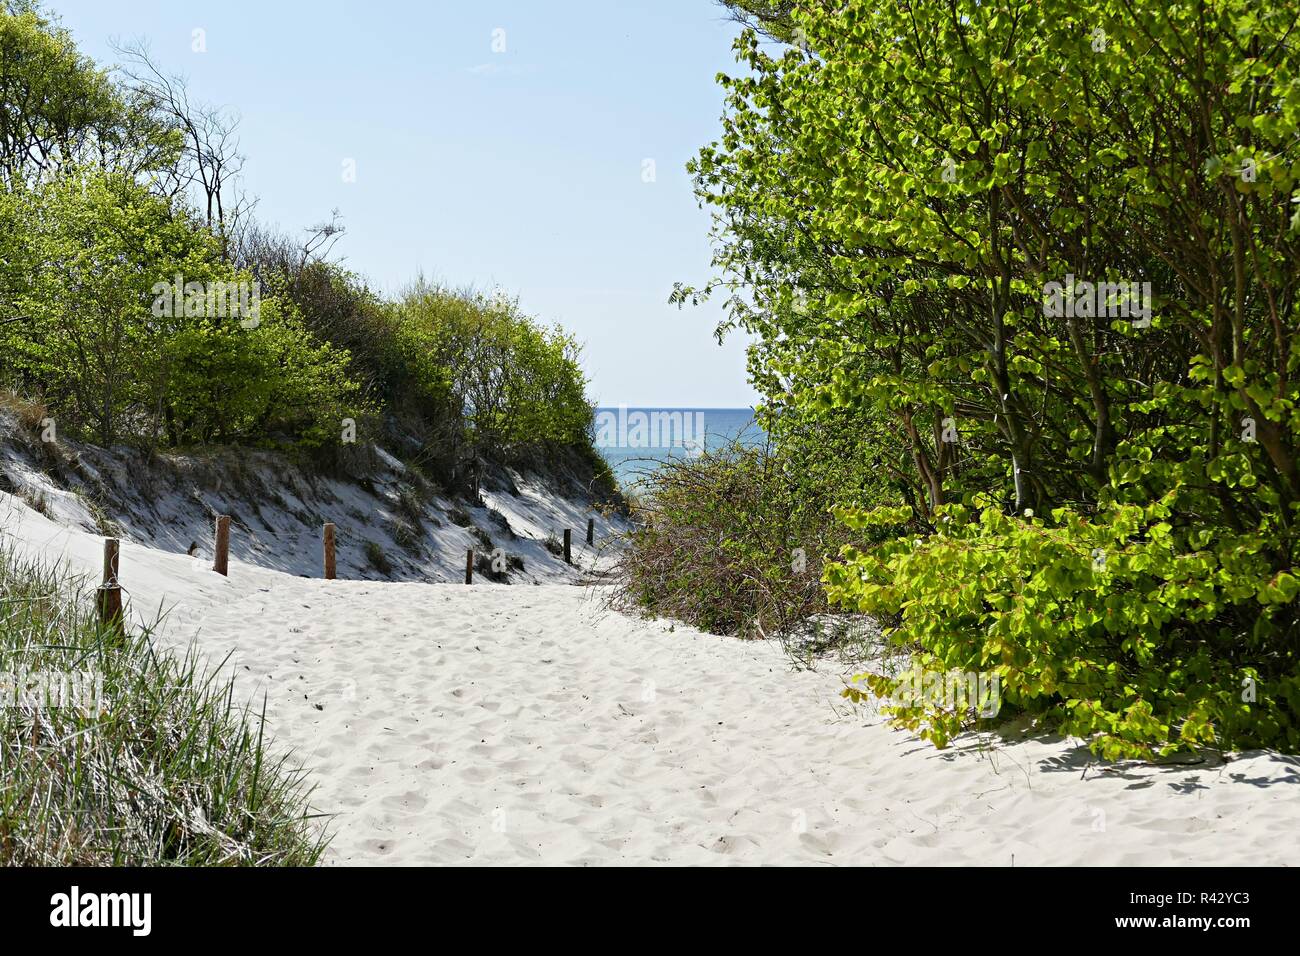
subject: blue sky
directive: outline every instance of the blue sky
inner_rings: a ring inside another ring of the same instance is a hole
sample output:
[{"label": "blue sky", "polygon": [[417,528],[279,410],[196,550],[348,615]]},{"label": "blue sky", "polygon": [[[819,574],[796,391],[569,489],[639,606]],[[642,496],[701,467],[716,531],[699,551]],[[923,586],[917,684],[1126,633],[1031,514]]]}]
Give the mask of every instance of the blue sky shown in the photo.
[{"label": "blue sky", "polygon": [[[520,297],[523,308],[546,322],[559,322],[583,340],[592,396],[601,405],[740,407],[756,400],[745,379],[743,339],[734,335],[720,348],[711,335],[721,310],[714,304],[680,310],[666,303],[674,281],[702,282],[709,274],[708,213],[697,208],[683,164],[717,134],[723,100],[714,75],[736,69],[730,49],[735,30],[712,0],[574,0],[335,2],[178,2],[174,0],[54,0],[48,2],[85,52],[105,64],[116,60],[109,40],[145,38],[162,67],[188,75],[195,96],[239,111],[246,188],[259,197],[258,218],[295,232],[339,209],[348,232],[336,252],[383,291],[395,292],[419,272],[453,286],[499,287]],[[343,162],[355,160],[356,182],[344,182]],[[206,52],[193,51],[195,29],[202,29]],[[646,159],[654,162],[655,182],[643,182]]]}]

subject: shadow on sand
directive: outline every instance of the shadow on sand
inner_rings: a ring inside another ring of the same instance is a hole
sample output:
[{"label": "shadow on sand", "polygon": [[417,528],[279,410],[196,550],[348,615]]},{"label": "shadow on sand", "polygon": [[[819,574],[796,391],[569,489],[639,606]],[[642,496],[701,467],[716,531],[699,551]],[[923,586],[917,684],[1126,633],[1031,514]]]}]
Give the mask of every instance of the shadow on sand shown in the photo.
[{"label": "shadow on sand", "polygon": [[[1150,762],[1133,760],[1107,761],[1094,756],[1077,738],[1067,738],[1057,734],[1034,732],[1019,721],[1014,721],[992,731],[965,734],[940,751],[921,743],[905,753],[927,753],[929,758],[954,761],[971,757],[986,757],[993,753],[1011,757],[1016,764],[1045,773],[1073,773],[1084,779],[1119,779],[1131,781],[1129,789],[1145,789],[1164,783],[1175,792],[1190,794],[1209,788],[1199,779],[1199,774],[1209,772],[1241,784],[1262,788],[1285,785],[1300,785],[1300,756],[1265,750],[1254,750],[1228,754],[1208,750],[1196,755],[1181,755]],[[1030,742],[1054,749],[1054,753],[1045,756],[1016,760],[1017,752]]]}]

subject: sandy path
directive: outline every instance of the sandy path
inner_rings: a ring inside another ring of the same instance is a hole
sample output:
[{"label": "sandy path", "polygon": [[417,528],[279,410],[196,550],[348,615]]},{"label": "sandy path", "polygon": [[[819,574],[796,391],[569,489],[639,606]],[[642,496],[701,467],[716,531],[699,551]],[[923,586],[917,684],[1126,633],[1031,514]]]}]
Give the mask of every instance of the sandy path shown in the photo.
[{"label": "sandy path", "polygon": [[[229,580],[202,570],[184,558],[126,544],[122,572],[138,613],[165,599],[174,606],[163,631],[173,643],[197,639],[207,654],[232,657],[244,690],[266,698],[270,727],[311,767],[319,809],[335,814],[330,863],[795,864],[1300,864],[1300,761],[1262,753],[1215,766],[1101,772],[1065,742],[1020,741],[987,752],[972,744],[940,753],[846,707],[836,673],[793,673],[777,647],[716,637],[604,611],[595,592],[565,585],[507,587],[315,581],[233,562]],[[25,548],[97,569],[100,541],[24,510],[7,526]]]}]

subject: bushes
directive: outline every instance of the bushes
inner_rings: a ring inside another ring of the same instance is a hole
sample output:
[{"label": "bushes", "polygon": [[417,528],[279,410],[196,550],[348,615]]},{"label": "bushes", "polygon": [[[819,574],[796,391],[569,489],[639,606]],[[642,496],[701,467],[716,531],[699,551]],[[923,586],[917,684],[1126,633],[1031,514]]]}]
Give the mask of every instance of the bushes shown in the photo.
[{"label": "bushes", "polygon": [[[451,468],[447,458],[458,428],[458,413],[451,400],[448,368],[440,364],[437,352],[413,336],[397,305],[370,291],[363,278],[321,258],[322,252],[343,230],[333,223],[319,228],[305,244],[297,246],[288,238],[265,230],[251,229],[235,250],[235,261],[257,278],[263,288],[290,305],[310,335],[348,356],[347,375],[358,384],[367,404],[379,414],[363,434],[400,445],[404,440],[431,446],[418,457],[439,478],[447,481]],[[408,456],[412,448],[399,448]]]},{"label": "bushes", "polygon": [[[275,446],[310,453],[319,464],[346,465],[345,442],[384,444],[449,490],[475,495],[487,459],[500,463],[588,445],[591,416],[575,340],[522,314],[517,303],[418,284],[394,301],[373,293],[362,278],[326,261],[342,230],[336,215],[299,244],[247,220],[248,207],[231,195],[232,131],[219,112],[192,106],[182,83],[155,71],[141,51],[125,51],[144,76],[109,75],[78,54],[68,34],[24,3],[21,13],[0,10],[0,107],[0,386],[45,403],[64,434],[82,433],[105,445],[127,441],[147,448],[215,443]],[[244,302],[261,299],[257,316],[223,310],[222,288],[240,288]]]},{"label": "bushes", "polygon": [[819,581],[823,555],[833,552],[846,537],[824,514],[825,502],[806,494],[807,489],[791,476],[793,464],[762,449],[732,445],[721,450],[665,463],[645,480],[639,512],[640,526],[628,537],[627,550],[620,560],[621,594],[626,601],[654,614],[671,617],[713,632],[749,636],[784,636],[795,624],[828,609]]},{"label": "bushes", "polygon": [[212,237],[171,202],[153,195],[124,174],[75,169],[33,189],[18,187],[7,197],[7,216],[21,240],[21,256],[9,263],[8,279],[19,320],[0,327],[5,372],[19,391],[41,393],[64,429],[86,428],[104,446],[124,439],[146,445],[277,441],[311,447],[337,436],[343,418],[362,415],[357,388],[346,375],[347,354],[311,338],[292,310],[273,298],[261,302],[256,315],[231,314],[229,304],[169,295],[176,276],[182,276],[184,290],[233,289],[253,281],[220,262]]},{"label": "bushes", "polygon": [[[1260,9],[1242,0],[1141,5],[1003,1],[965,9],[943,0],[896,6],[865,3],[774,5],[728,0],[801,46],[775,52],[750,31],[736,45],[747,72],[724,81],[730,99],[723,134],[694,164],[700,198],[718,210],[716,257],[733,324],[758,336],[750,371],[772,405],[797,408],[797,419],[838,415],[858,453],[828,458],[874,463],[886,481],[839,495],[859,543],[825,573],[833,600],[898,622],[894,638],[927,666],[1000,669],[1009,706],[1088,738],[1099,754],[1136,757],[1201,746],[1297,746],[1297,522],[1300,518],[1300,214],[1300,171],[1289,153],[1300,126],[1300,90],[1290,8]],[[943,743],[970,714],[924,704],[899,710],[901,719]],[[1091,551],[1106,553],[1105,571],[1091,572]],[[868,521],[857,505],[884,507]],[[680,301],[706,293],[682,288]]]},{"label": "bushes", "polygon": [[[149,633],[134,631],[123,637],[99,628],[87,594],[60,570],[24,563],[0,545],[0,675],[97,674],[103,690],[103,707],[48,707],[18,698],[17,686],[6,686],[0,712],[0,865],[54,866],[239,865],[313,866],[325,845],[308,812],[301,775],[263,740],[258,717],[235,706],[232,687],[200,668],[195,656],[156,655]],[[94,676],[81,682],[94,696]]]},{"label": "bushes", "polygon": [[[916,651],[915,664],[925,673],[984,672],[998,675],[1003,717],[1026,713],[1045,725],[1089,740],[1100,756],[1149,758],[1199,746],[1300,748],[1300,676],[1295,667],[1298,579],[1289,572],[1275,572],[1256,535],[1174,530],[1179,495],[1171,494],[1148,506],[1116,505],[1089,519],[1061,507],[1049,519],[1008,516],[996,507],[944,506],[935,533],[921,539],[899,538],[872,549],[847,548],[843,561],[827,567],[828,594],[835,603],[896,620],[893,640]],[[929,700],[910,700],[893,709],[896,720],[941,746],[971,721],[969,710],[939,707]],[[842,514],[855,529],[897,524],[909,510],[881,508]],[[872,691],[892,698],[903,682],[895,675],[863,674]]]},{"label": "bushes", "polygon": [[372,294],[360,277],[311,257],[310,243],[296,254],[289,240],[256,232],[239,251],[239,258],[256,276],[297,308],[310,331],[350,357],[346,370],[378,412],[383,431],[373,436],[390,444],[445,485],[476,496],[486,461],[522,461],[555,447],[588,448],[593,411],[585,396],[585,379],[579,363],[580,346],[562,330],[546,328],[520,310],[518,303],[469,291],[454,291],[419,279],[392,302]]},{"label": "bushes", "polygon": [[168,444],[282,444],[306,450],[339,444],[345,418],[363,418],[368,410],[361,402],[358,387],[349,376],[348,354],[312,338],[297,315],[275,299],[263,302],[257,328],[243,329],[236,323],[198,322],[171,340],[165,353],[173,368],[165,428]]}]

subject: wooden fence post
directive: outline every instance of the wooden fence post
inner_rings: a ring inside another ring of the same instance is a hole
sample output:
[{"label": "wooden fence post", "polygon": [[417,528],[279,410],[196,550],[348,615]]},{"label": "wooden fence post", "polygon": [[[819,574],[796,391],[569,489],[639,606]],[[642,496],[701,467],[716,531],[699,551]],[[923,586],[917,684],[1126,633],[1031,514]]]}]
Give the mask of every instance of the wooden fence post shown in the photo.
[{"label": "wooden fence post", "polygon": [[220,515],[216,517],[215,535],[214,558],[213,571],[223,575],[228,575],[229,526],[230,522],[230,516]]},{"label": "wooden fence post", "polygon": [[104,544],[103,582],[96,592],[96,609],[100,625],[121,631],[123,627],[121,588],[118,581],[119,569],[120,542],[114,538],[106,538]]},{"label": "wooden fence post", "polygon": [[113,583],[100,585],[96,592],[96,605],[99,622],[102,626],[121,631],[123,626],[121,588],[120,584]]},{"label": "wooden fence post", "polygon": [[566,527],[563,534],[563,541],[564,559],[567,564],[572,564],[571,553],[572,531]]},{"label": "wooden fence post", "polygon": [[589,546],[594,544],[594,518],[589,517],[588,521],[587,530],[586,542]]},{"label": "wooden fence post", "polygon": [[474,552],[472,548],[467,551],[467,558],[465,576],[465,584],[468,585],[472,584],[474,564]]},{"label": "wooden fence post", "polygon": [[326,580],[334,580],[336,576],[335,535],[335,523],[325,523],[323,536],[324,560],[324,576]]},{"label": "wooden fence post", "polygon": [[104,538],[103,584],[117,584],[119,571],[120,541],[115,538]]}]

